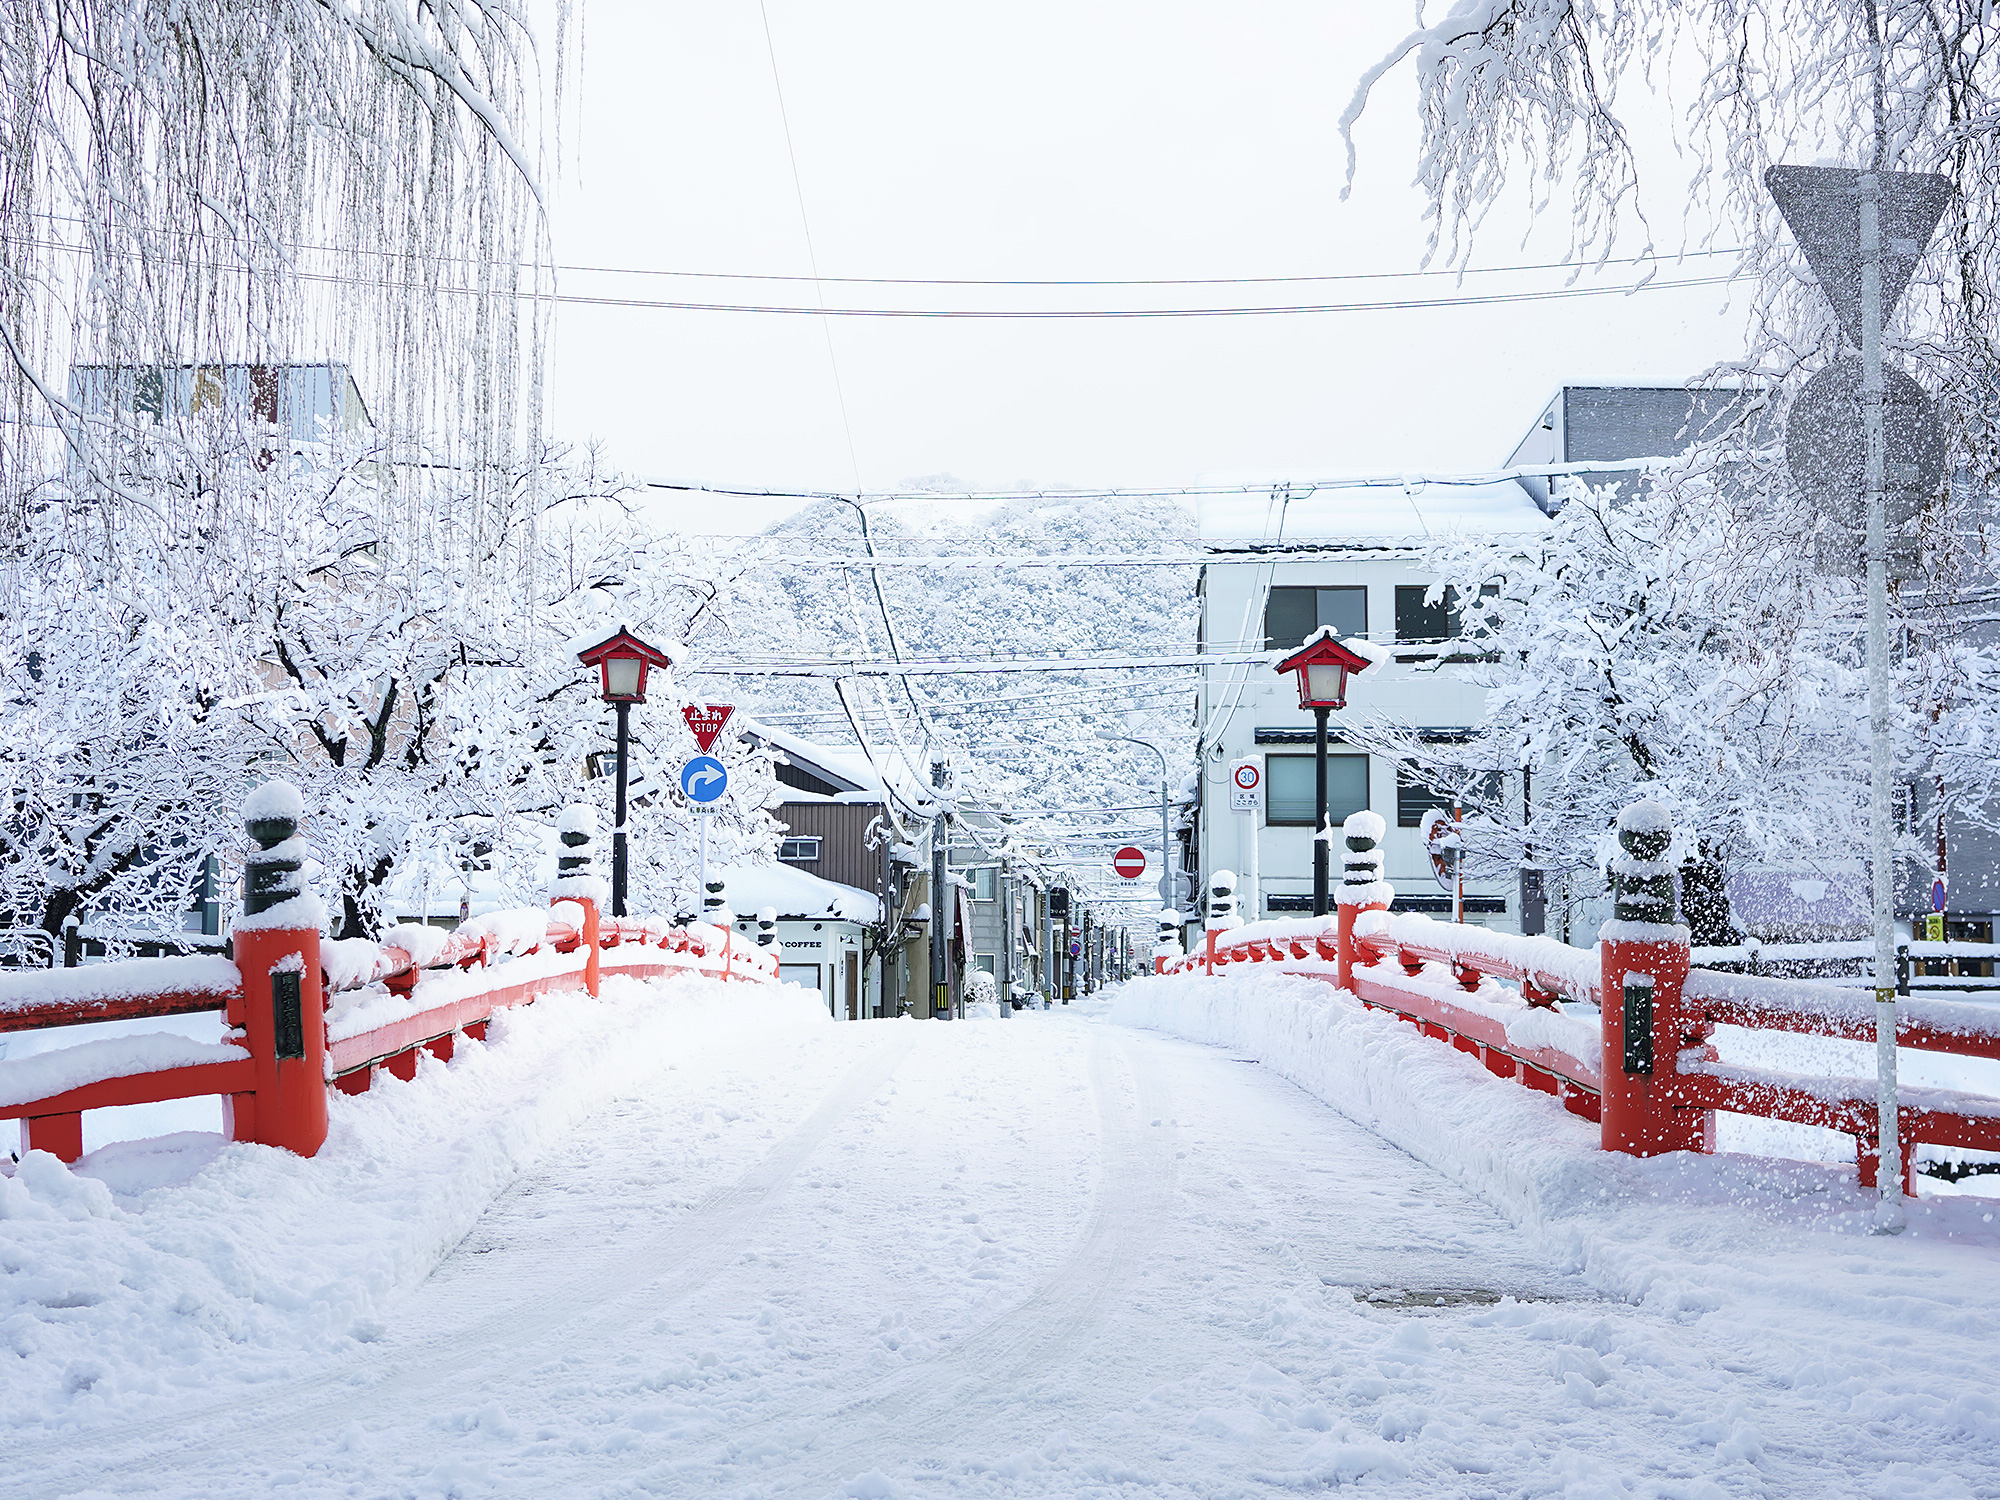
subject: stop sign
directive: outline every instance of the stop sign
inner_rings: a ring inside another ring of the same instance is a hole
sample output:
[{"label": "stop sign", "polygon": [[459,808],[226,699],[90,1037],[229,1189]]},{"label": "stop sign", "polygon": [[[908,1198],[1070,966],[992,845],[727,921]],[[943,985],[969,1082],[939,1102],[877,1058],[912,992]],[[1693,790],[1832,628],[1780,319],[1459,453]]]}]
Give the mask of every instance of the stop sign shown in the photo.
[{"label": "stop sign", "polygon": [[1143,851],[1135,846],[1128,845],[1117,850],[1113,858],[1112,866],[1115,873],[1128,880],[1137,879],[1146,869],[1146,859]]}]

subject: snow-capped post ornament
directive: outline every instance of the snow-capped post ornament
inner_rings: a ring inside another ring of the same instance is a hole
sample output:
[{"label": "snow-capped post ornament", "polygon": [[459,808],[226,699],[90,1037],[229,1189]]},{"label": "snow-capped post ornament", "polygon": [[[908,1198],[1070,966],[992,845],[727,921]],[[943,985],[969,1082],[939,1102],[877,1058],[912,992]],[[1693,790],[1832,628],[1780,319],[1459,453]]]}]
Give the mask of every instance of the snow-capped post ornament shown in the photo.
[{"label": "snow-capped post ornament", "polygon": [[603,903],[608,894],[607,882],[593,870],[599,821],[596,811],[587,805],[572,805],[560,813],[555,829],[563,848],[558,857],[558,872],[550,887],[550,902],[569,900]]},{"label": "snow-capped post ornament", "polygon": [[1155,974],[1163,971],[1167,965],[1182,954],[1180,937],[1182,920],[1180,913],[1172,908],[1165,908],[1158,913],[1156,940],[1153,952]]},{"label": "snow-capped post ornament", "polygon": [[1337,981],[1343,989],[1350,986],[1355,955],[1354,934],[1360,913],[1386,911],[1394,901],[1394,888],[1382,879],[1382,842],[1387,828],[1382,816],[1366,809],[1350,814],[1343,822],[1342,833],[1346,849],[1342,882],[1336,893]]},{"label": "snow-capped post ornament", "polygon": [[240,975],[240,990],[226,1011],[234,1038],[250,1052],[255,1083],[248,1111],[238,1110],[236,1094],[224,1095],[225,1118],[231,1139],[277,1146],[310,1157],[325,1140],[327,1130],[325,1013],[320,958],[320,930],[325,918],[324,906],[302,886],[306,844],[297,829],[304,810],[301,792],[288,781],[272,781],[250,793],[241,808],[244,827],[255,847],[247,854],[242,914],[231,924],[231,953]]},{"label": "snow-capped post ornament", "polygon": [[777,915],[775,907],[767,905],[759,910],[757,915],[758,931],[757,940],[758,946],[766,948],[772,947],[777,941],[775,926]]},{"label": "snow-capped post ornament", "polygon": [[1207,931],[1225,931],[1244,925],[1237,910],[1236,891],[1238,881],[1234,871],[1218,870],[1211,874],[1208,909],[1205,925]]},{"label": "snow-capped post ornament", "polygon": [[1675,1092],[1681,1051],[1702,1046],[1712,1027],[1684,1007],[1683,990],[1691,958],[1688,928],[1672,922],[1674,907],[1673,867],[1665,858],[1673,837],[1671,816],[1663,805],[1647,799],[1623,808],[1617,819],[1617,840],[1625,852],[1611,862],[1615,913],[1600,929],[1602,1040],[1601,1140],[1604,1148],[1642,1155],[1712,1147],[1713,1112],[1676,1107]]},{"label": "snow-capped post ornament", "polygon": [[550,883],[551,906],[567,901],[576,903],[582,912],[580,939],[587,955],[585,965],[585,989],[592,995],[599,993],[600,967],[600,905],[609,893],[606,881],[592,871],[599,822],[595,810],[586,805],[571,805],[560,814],[555,828],[563,850],[558,855],[557,875]]},{"label": "snow-capped post ornament", "polygon": [[718,875],[707,879],[705,886],[703,920],[718,927],[727,927],[733,918],[728,905],[725,879]]},{"label": "snow-capped post ornament", "polygon": [[[241,807],[245,830],[256,846],[246,858],[243,909],[247,916],[262,916],[287,903],[304,897],[302,874],[306,849],[304,840],[297,836],[298,821],[303,817],[303,796],[292,783],[276,779],[250,793]],[[323,922],[324,911],[317,911],[310,925],[316,928]],[[307,915],[302,908],[293,915]],[[284,925],[303,925],[287,921]]]}]

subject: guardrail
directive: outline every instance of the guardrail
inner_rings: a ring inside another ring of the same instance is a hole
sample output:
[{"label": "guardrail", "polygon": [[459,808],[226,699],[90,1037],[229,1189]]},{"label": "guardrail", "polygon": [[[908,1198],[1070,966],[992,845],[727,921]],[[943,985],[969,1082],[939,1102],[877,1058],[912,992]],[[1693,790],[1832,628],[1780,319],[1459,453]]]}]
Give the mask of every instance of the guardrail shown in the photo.
[{"label": "guardrail", "polygon": [[231,931],[232,956],[142,959],[0,977],[0,1032],[202,1012],[223,1011],[229,1035],[219,1044],[162,1034],[96,1040],[0,1064],[0,1119],[21,1119],[23,1144],[73,1162],[82,1152],[82,1116],[85,1110],[220,1094],[231,1139],[277,1145],[310,1157],[325,1140],[329,1086],[351,1095],[367,1091],[378,1069],[412,1079],[420,1050],[448,1060],[459,1035],[482,1038],[493,1015],[551,993],[581,988],[595,995],[605,973],[641,979],[688,971],[736,981],[774,982],[779,964],[773,948],[740,944],[731,930],[697,922],[678,927],[661,919],[599,918],[601,883],[589,873],[591,815],[575,809],[563,819],[565,854],[550,906],[488,914],[450,931],[406,923],[377,941],[321,941],[322,909],[299,882],[306,847],[296,830],[302,808],[295,789],[273,782],[245,802],[245,827],[257,845],[248,858],[243,915]]},{"label": "guardrail", "polygon": [[[1347,868],[1334,916],[1209,930],[1200,952],[1158,960],[1159,972],[1206,976],[1246,962],[1322,979],[1478,1058],[1491,1072],[1555,1096],[1572,1112],[1599,1124],[1602,1147],[1645,1156],[1675,1150],[1712,1151],[1716,1110],[1821,1126],[1854,1136],[1860,1182],[1874,1186],[1880,1156],[1875,1078],[1828,1078],[1722,1063],[1710,1041],[1717,1024],[1871,1042],[1874,1037],[1874,997],[1836,985],[1693,969],[1687,928],[1673,923],[1672,868],[1662,860],[1672,835],[1664,808],[1640,802],[1620,816],[1622,856],[1614,865],[1615,912],[1591,950],[1387,911],[1395,893],[1380,877],[1381,818],[1360,812],[1346,822]],[[1906,1191],[1911,1187],[1914,1146],[1923,1143],[2000,1152],[2000,1097],[1906,1086],[1899,1091],[1898,1132]],[[1897,1041],[1902,1048],[2000,1059],[2000,1010],[1925,996],[1898,1000]]]}]

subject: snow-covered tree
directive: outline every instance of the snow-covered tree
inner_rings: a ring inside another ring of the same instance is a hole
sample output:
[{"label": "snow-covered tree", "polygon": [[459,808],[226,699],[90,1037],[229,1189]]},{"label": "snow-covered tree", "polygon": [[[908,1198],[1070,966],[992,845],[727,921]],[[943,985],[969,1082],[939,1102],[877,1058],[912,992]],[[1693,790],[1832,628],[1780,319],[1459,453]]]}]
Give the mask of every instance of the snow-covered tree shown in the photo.
[{"label": "snow-covered tree", "polygon": [[1767,547],[1761,559],[1745,556],[1765,527],[1744,509],[1742,477],[1711,470],[1674,475],[1671,504],[1654,494],[1622,503],[1611,490],[1584,490],[1567,503],[1543,537],[1449,541],[1429,553],[1444,588],[1478,602],[1462,644],[1472,661],[1446,666],[1488,689],[1482,717],[1467,744],[1429,743],[1408,726],[1356,727],[1356,737],[1415,766],[1435,786],[1459,794],[1467,810],[1466,844],[1474,866],[1487,873],[1528,863],[1583,876],[1583,894],[1594,893],[1594,874],[1616,851],[1608,835],[1620,807],[1649,796],[1673,808],[1685,913],[1701,943],[1731,940],[1723,880],[1727,870],[1760,860],[1806,869],[1852,859],[1865,843],[1867,766],[1854,589],[1821,578],[1792,551]]},{"label": "snow-covered tree", "polygon": [[[814,678],[737,679],[733,691],[750,694],[774,722],[833,744],[864,744],[878,765],[927,784],[933,754],[947,755],[961,806],[1066,810],[1013,823],[1007,843],[1025,861],[1038,849],[1080,888],[1121,885],[1105,872],[1110,848],[1158,828],[1159,760],[1139,746],[1095,739],[1098,728],[1137,737],[1165,750],[1177,803],[1193,752],[1194,668],[1071,670],[843,680],[837,666]],[[852,502],[822,502],[771,530],[771,561],[744,568],[735,609],[691,634],[695,663],[755,652],[817,659],[1025,658],[1128,659],[1193,649],[1199,612],[1193,566],[885,567],[799,568],[784,561],[787,553],[862,559],[869,555]],[[946,489],[932,505],[915,500],[870,508],[868,539],[883,557],[1110,557],[1186,556],[1194,550],[1193,514],[1176,498],[1044,495],[999,501],[957,500]]]},{"label": "snow-covered tree", "polygon": [[[1959,480],[1922,517],[1926,576],[1891,606],[1900,640],[1898,759],[1904,781],[1932,780],[1938,800],[1974,812],[1993,794],[1990,748],[1999,732],[1991,635],[1969,627],[1967,599],[1989,588],[1985,548],[1967,545],[2000,470],[1993,308],[2000,271],[2000,37],[1982,9],[1922,0],[1851,0],[1828,8],[1783,0],[1636,0],[1462,0],[1440,20],[1420,26],[1365,75],[1345,118],[1350,137],[1377,79],[1407,60],[1418,72],[1423,136],[1419,178],[1430,195],[1439,249],[1462,262],[1488,212],[1512,191],[1534,212],[1565,217],[1575,260],[1653,250],[1634,105],[1671,129],[1687,177],[1673,181],[1673,222],[1694,248],[1736,244],[1755,279],[1745,356],[1707,374],[1743,383],[1738,423],[1619,508],[1594,502],[1563,518],[1541,554],[1520,559],[1446,547],[1436,559],[1447,574],[1503,580],[1493,708],[1470,759],[1530,770],[1539,810],[1522,826],[1487,820],[1488,856],[1581,862],[1615,799],[1649,788],[1671,801],[1692,877],[1690,916],[1721,932],[1715,869],[1737,858],[1820,861],[1858,852],[1856,787],[1866,780],[1863,691],[1854,669],[1862,606],[1854,583],[1812,576],[1806,563],[1826,522],[1794,490],[1768,434],[1807,376],[1840,350],[1840,329],[1762,183],[1768,164],[1822,162],[1947,175],[1957,192],[1883,343],[1938,399]],[[1455,773],[1446,756],[1417,755],[1442,780]]]},{"label": "snow-covered tree", "polygon": [[531,447],[538,424],[538,326],[519,294],[547,289],[536,120],[545,58],[559,79],[564,65],[561,4],[554,47],[538,50],[521,7],[505,0],[426,4],[411,0],[187,0],[17,0],[0,30],[0,471],[17,477],[43,468],[53,428],[78,462],[105,480],[97,499],[127,502],[92,424],[68,393],[68,366],[212,370],[225,364],[342,357],[366,367],[379,419],[401,431],[449,435],[454,459],[502,475]]},{"label": "snow-covered tree", "polygon": [[[0,766],[11,781],[12,813],[0,835],[0,898],[15,924],[55,928],[75,909],[140,932],[176,927],[205,854],[235,855],[237,805],[254,781],[279,773],[301,786],[340,934],[365,932],[453,882],[478,900],[539,901],[553,818],[576,800],[609,803],[609,780],[587,780],[594,753],[610,748],[610,718],[572,652],[572,637],[628,622],[669,644],[720,607],[721,588],[703,556],[654,535],[625,507],[626,487],[589,459],[553,452],[511,474],[516,525],[482,540],[496,555],[479,568],[467,533],[411,538],[404,523],[414,513],[441,527],[470,511],[469,478],[452,465],[405,472],[365,442],[330,441],[298,462],[266,467],[255,449],[172,445],[155,433],[143,463],[127,464],[128,487],[145,504],[87,510],[51,503],[30,512],[22,549],[0,569],[0,673],[13,705],[0,732]],[[694,822],[645,758],[688,737],[670,676],[638,718],[634,909],[686,909],[693,894]],[[744,813],[716,820],[720,852],[769,850],[776,828],[760,810],[773,784],[768,758],[751,755],[738,769]],[[385,492],[420,485],[440,489],[412,511]],[[282,515],[283,526],[234,529],[217,516]],[[203,474],[199,489],[174,476]]]}]

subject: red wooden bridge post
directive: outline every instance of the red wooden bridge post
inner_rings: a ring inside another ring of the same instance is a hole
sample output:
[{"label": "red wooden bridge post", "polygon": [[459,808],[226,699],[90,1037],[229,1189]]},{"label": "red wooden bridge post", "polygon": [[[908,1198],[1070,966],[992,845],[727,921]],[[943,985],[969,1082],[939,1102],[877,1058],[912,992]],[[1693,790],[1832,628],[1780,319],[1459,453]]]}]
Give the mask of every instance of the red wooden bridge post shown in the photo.
[{"label": "red wooden bridge post", "polygon": [[320,959],[321,902],[303,890],[301,874],[306,847],[296,828],[304,806],[296,787],[274,780],[252,793],[242,808],[246,831],[257,846],[246,861],[243,913],[232,925],[231,950],[240,974],[240,1003],[228,1016],[254,1061],[255,1092],[228,1096],[224,1111],[232,1139],[282,1147],[305,1157],[315,1155],[327,1135],[326,1030]]},{"label": "red wooden bridge post", "polygon": [[601,951],[599,905],[607,896],[605,882],[591,870],[598,822],[595,811],[583,805],[566,808],[557,821],[557,832],[565,850],[559,855],[557,875],[550,888],[551,905],[570,900],[582,908],[583,922],[579,937],[585,952],[584,987],[593,997],[599,993]]},{"label": "red wooden bridge post", "polygon": [[[1219,934],[1240,927],[1242,923],[1236,908],[1236,875],[1232,870],[1218,870],[1211,873],[1205,929],[1204,972],[1212,976],[1217,962],[1216,948]],[[1229,957],[1225,954],[1223,961],[1228,963]]]},{"label": "red wooden bridge post", "polygon": [[1382,880],[1380,842],[1387,828],[1380,815],[1364,810],[1349,815],[1343,824],[1346,852],[1342,884],[1336,893],[1337,977],[1338,987],[1351,990],[1356,948],[1353,935],[1356,916],[1359,912],[1386,910],[1393,899],[1393,890]]},{"label": "red wooden bridge post", "polygon": [[1600,931],[1602,1042],[1602,1148],[1640,1155],[1708,1148],[1713,1114],[1676,1105],[1680,1048],[1699,1042],[1702,1028],[1687,1008],[1682,994],[1690,965],[1689,929],[1671,921],[1674,905],[1672,866],[1663,859],[1673,835],[1669,815],[1659,803],[1643,801],[1623,809],[1618,820],[1618,839],[1625,853],[1613,861],[1614,916]]}]

